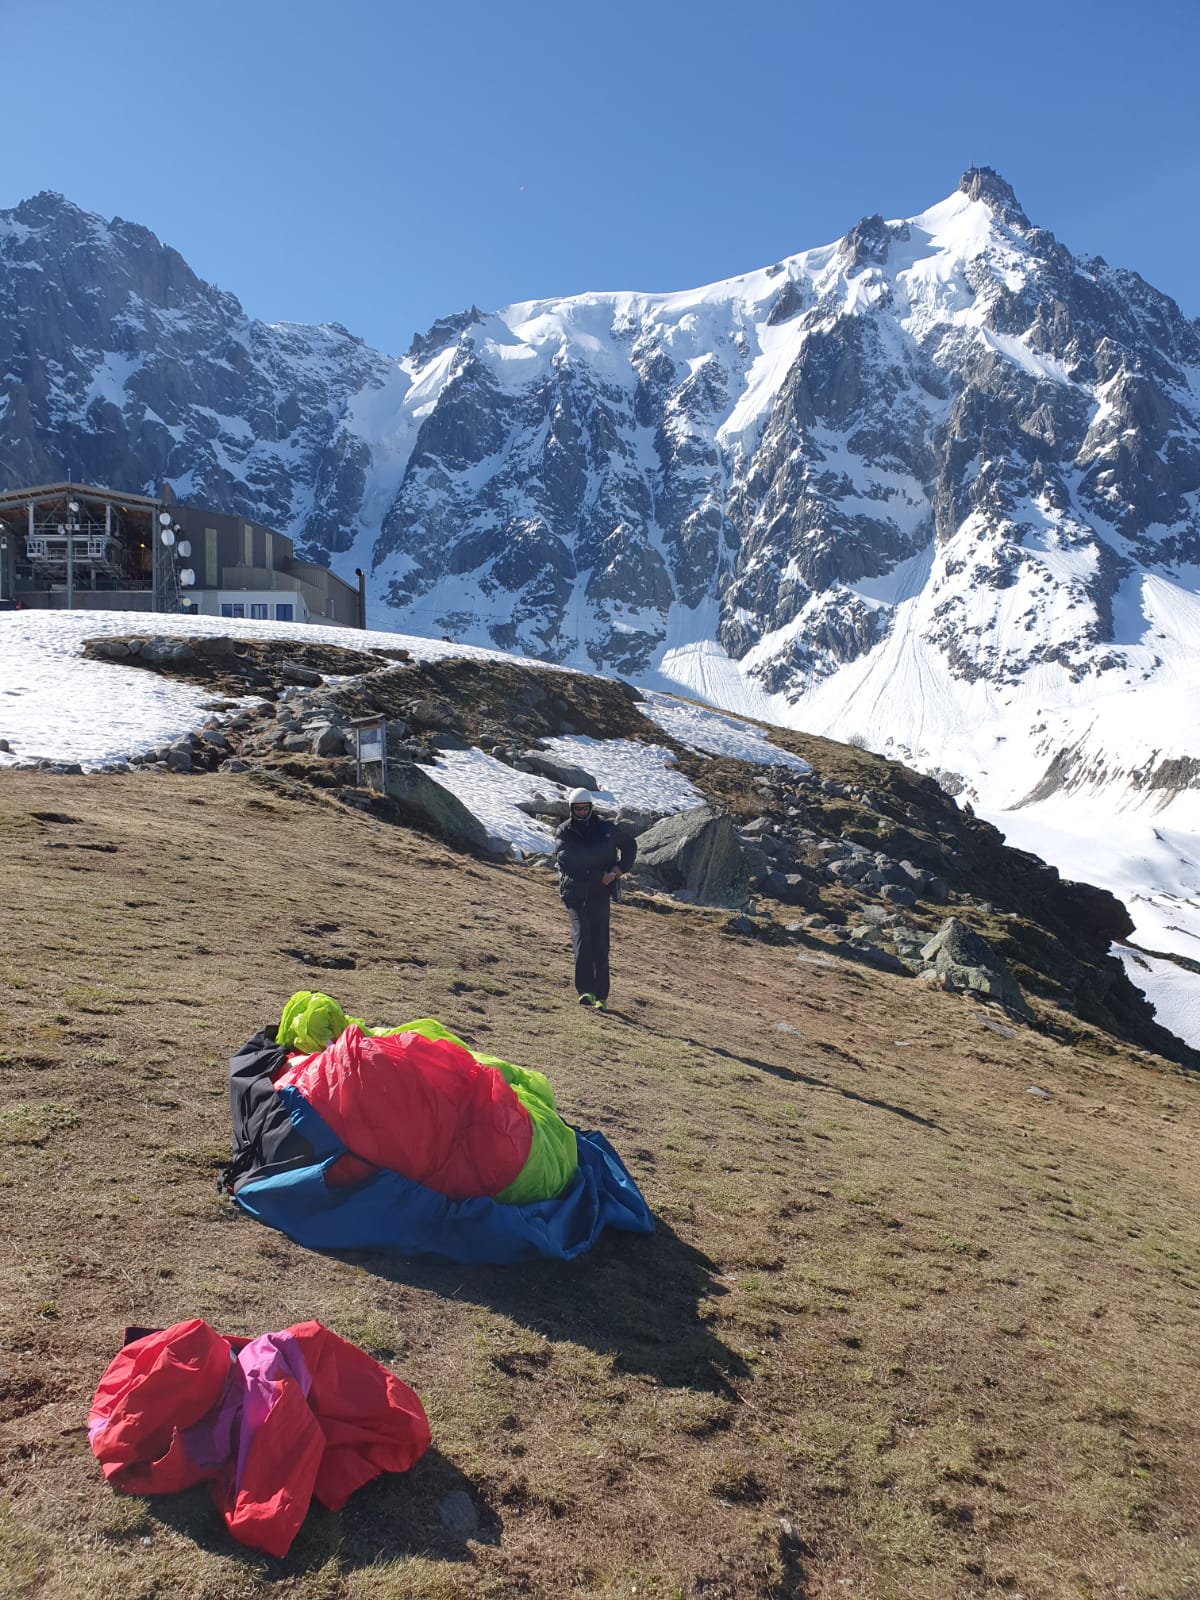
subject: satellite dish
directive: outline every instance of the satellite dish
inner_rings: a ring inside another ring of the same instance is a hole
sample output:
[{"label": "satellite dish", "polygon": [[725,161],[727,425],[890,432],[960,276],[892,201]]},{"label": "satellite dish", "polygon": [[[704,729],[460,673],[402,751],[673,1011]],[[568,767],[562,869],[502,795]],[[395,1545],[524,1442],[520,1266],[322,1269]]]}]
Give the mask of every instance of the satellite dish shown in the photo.
[{"label": "satellite dish", "polygon": [[159,522],[161,526],[167,527],[171,526],[172,518],[169,512],[164,511],[159,514]]},{"label": "satellite dish", "polygon": [[182,586],[187,587],[192,587],[195,583],[195,573],[193,569],[189,568],[183,568],[179,574],[179,581]]},{"label": "satellite dish", "polygon": [[164,527],[161,532],[160,536],[162,544],[169,548],[175,544],[175,534],[172,528],[168,527]]},{"label": "satellite dish", "polygon": [[177,549],[180,557],[185,559],[191,556],[191,546],[190,541],[184,539],[179,542]]}]

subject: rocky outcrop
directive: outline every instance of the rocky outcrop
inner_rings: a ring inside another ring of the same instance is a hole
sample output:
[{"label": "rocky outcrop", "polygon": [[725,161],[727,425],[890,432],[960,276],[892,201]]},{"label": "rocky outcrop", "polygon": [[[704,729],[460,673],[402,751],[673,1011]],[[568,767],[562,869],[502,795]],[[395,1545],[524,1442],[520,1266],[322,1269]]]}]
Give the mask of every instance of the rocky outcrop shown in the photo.
[{"label": "rocky outcrop", "polygon": [[549,778],[566,789],[582,788],[592,792],[597,788],[597,780],[589,771],[564,760],[533,750],[524,750],[514,764],[533,773]]}]

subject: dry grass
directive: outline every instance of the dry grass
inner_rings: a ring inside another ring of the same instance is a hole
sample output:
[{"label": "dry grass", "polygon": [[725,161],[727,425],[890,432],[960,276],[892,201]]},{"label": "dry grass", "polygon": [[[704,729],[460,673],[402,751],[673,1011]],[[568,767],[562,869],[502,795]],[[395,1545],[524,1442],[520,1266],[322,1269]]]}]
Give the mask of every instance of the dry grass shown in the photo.
[{"label": "dry grass", "polygon": [[[615,1014],[582,1014],[571,1001],[565,924],[548,876],[481,865],[318,800],[299,802],[239,779],[54,778],[14,772],[0,778],[0,985],[1,1421],[0,1594],[11,1600],[231,1600],[259,1594],[309,1600],[810,1596],[810,1600],[958,1600],[978,1596],[1181,1600],[1200,1591],[1195,1331],[1200,1292],[1196,1083],[1121,1047],[1074,1051],[1021,1028],[1011,1040],[985,1030],[970,1003],[849,964],[801,965],[788,950],[729,938],[718,916],[626,906],[617,925]],[[228,1142],[224,1058],[298,987],[328,987],[351,1010],[381,1021],[433,1013],[479,1044],[549,1073],[570,1119],[605,1131],[625,1157],[661,1221],[653,1239],[610,1234],[581,1262],[503,1270],[309,1252],[237,1215],[213,1188]],[[425,1399],[435,1444],[413,1473],[367,1486],[339,1517],[314,1510],[284,1563],[237,1550],[200,1492],[152,1503],[113,1495],[89,1456],[82,1425],[94,1386],[129,1323],[160,1326],[192,1314],[249,1333],[315,1316],[388,1361]],[[466,1490],[480,1515],[479,1536],[464,1543],[444,1530],[437,1509],[451,1489]]]}]

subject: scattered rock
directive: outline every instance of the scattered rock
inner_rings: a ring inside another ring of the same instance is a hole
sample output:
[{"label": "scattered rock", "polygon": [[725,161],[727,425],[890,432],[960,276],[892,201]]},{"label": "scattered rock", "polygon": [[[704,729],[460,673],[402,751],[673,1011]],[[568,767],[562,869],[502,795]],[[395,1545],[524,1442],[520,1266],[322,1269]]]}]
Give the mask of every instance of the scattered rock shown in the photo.
[{"label": "scattered rock", "polygon": [[324,723],[311,727],[309,731],[311,753],[318,757],[332,757],[346,754],[346,738],[342,731],[331,723]]},{"label": "scattered rock", "polygon": [[197,636],[190,640],[191,647],[198,658],[211,660],[237,655],[237,646],[234,640],[227,636]]},{"label": "scattered rock", "polygon": [[982,1026],[1006,1038],[1014,1038],[1016,1034],[1015,1030],[997,1019],[986,1015],[980,1018]]},{"label": "scattered rock", "polygon": [[858,909],[856,915],[859,922],[881,927],[892,921],[895,915],[883,907],[867,905]]},{"label": "scattered rock", "polygon": [[768,873],[762,884],[762,893],[787,905],[799,906],[814,912],[818,911],[821,903],[817,891],[804,875],[774,870]]},{"label": "scattered rock", "polygon": [[635,837],[639,837],[650,829],[661,817],[660,813],[627,806],[620,806],[615,819],[616,826],[623,831]]},{"label": "scattered rock", "polygon": [[193,663],[198,659],[191,645],[186,639],[162,637],[158,636],[142,640],[139,653],[141,662],[145,665],[157,666],[162,665],[180,666]]},{"label": "scattered rock", "polygon": [[464,1540],[473,1538],[479,1530],[479,1517],[471,1497],[465,1491],[456,1489],[447,1494],[439,1504],[439,1517],[443,1526],[452,1536]]},{"label": "scattered rock", "polygon": [[917,896],[913,890],[891,883],[884,883],[879,890],[880,898],[892,904],[907,907],[913,906],[916,902]]},{"label": "scattered rock", "polygon": [[773,825],[769,818],[760,816],[742,827],[739,831],[743,838],[757,838],[764,834],[768,834],[772,831]]},{"label": "scattered rock", "polygon": [[322,683],[322,675],[315,670],[294,661],[284,661],[279,668],[279,675],[285,683],[294,685],[317,686]]},{"label": "scattered rock", "polygon": [[435,730],[446,728],[453,725],[455,719],[453,711],[445,702],[431,698],[423,698],[411,702],[407,708],[407,717],[412,726],[420,729]]}]

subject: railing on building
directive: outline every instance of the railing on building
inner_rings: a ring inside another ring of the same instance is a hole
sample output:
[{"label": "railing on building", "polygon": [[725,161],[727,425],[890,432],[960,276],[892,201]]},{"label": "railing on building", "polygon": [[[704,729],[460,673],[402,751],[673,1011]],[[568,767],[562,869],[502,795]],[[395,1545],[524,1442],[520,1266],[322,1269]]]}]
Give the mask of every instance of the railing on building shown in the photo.
[{"label": "railing on building", "polygon": [[122,570],[120,559],[120,546],[117,540],[105,534],[79,533],[71,535],[46,532],[25,537],[26,559],[36,568],[52,575],[65,571],[68,565],[68,554],[73,563],[84,569],[93,568],[118,576]]}]

